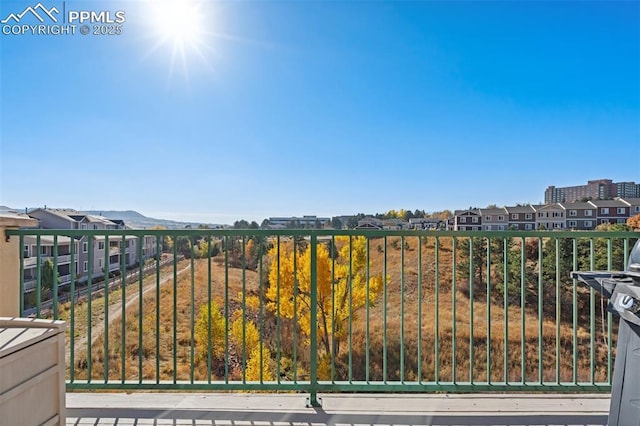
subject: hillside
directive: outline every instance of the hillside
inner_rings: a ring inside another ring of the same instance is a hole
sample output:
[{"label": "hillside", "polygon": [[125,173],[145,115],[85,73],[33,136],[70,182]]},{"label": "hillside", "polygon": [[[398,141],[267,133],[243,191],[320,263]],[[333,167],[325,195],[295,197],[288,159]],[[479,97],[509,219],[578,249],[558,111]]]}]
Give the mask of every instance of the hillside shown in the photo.
[{"label": "hillside", "polygon": [[182,229],[188,226],[195,228],[201,225],[207,225],[212,228],[216,228],[222,226],[215,224],[208,224],[193,222],[186,222],[148,217],[136,211],[130,210],[121,211],[109,210],[88,210],[83,213],[102,216],[111,219],[121,219],[128,225],[134,228],[141,228],[146,229],[158,226],[162,226],[168,229]]},{"label": "hillside", "polygon": [[[588,322],[580,320],[575,331],[571,321],[554,319],[556,310],[565,310],[564,300],[545,299],[544,319],[539,321],[537,304],[527,302],[523,310],[516,302],[519,294],[510,294],[507,303],[497,289],[488,298],[478,286],[474,300],[469,299],[469,287],[459,278],[453,293],[451,247],[444,243],[440,245],[438,276],[435,269],[433,239],[423,241],[419,248],[417,238],[406,238],[403,251],[395,238],[388,238],[386,251],[378,248],[383,239],[370,240],[371,275],[385,270],[389,281],[369,309],[363,308],[353,313],[352,320],[335,341],[339,349],[333,360],[319,348],[321,378],[333,374],[337,380],[345,380],[350,371],[353,380],[386,380],[469,381],[535,381],[541,378],[545,381],[589,381],[593,355],[595,381],[606,380],[608,345],[598,312],[595,322],[593,354],[591,350]],[[309,348],[305,336],[296,332],[291,320],[277,317],[267,309],[241,297],[242,287],[251,295],[261,288],[257,272],[224,267],[223,256],[212,259],[210,272],[207,259],[196,259],[194,274],[181,275],[176,286],[162,286],[158,300],[154,291],[144,298],[143,317],[139,318],[138,306],[132,306],[126,313],[125,376],[130,379],[188,380],[192,373],[195,380],[220,379],[228,372],[230,379],[241,379],[245,371],[242,351],[231,346],[226,356],[214,353],[210,371],[207,364],[206,345],[198,331],[198,319],[208,300],[210,273],[215,316],[223,315],[225,297],[229,300],[229,321],[244,317],[245,335],[259,331],[269,352],[267,368],[275,373],[279,359],[281,377],[303,379],[308,368]],[[113,321],[109,334],[109,376],[117,380],[121,373],[121,321]],[[92,350],[92,377],[103,377],[104,341],[98,338]],[[86,377],[86,355],[78,350],[76,378]],[[212,331],[214,349],[223,343],[220,336],[238,333],[230,328],[227,333]],[[583,305],[586,294],[578,293],[576,304]],[[175,332],[177,345],[174,371],[173,336]],[[294,355],[297,360],[297,368],[291,369]],[[422,254],[422,264],[418,265],[418,251]],[[440,285],[437,293],[434,284],[436,278]],[[158,355],[160,370],[155,369]],[[190,369],[192,356],[196,364]],[[156,330],[156,318],[161,326]],[[138,350],[139,338],[143,346]],[[143,332],[140,338],[140,322]]]}]

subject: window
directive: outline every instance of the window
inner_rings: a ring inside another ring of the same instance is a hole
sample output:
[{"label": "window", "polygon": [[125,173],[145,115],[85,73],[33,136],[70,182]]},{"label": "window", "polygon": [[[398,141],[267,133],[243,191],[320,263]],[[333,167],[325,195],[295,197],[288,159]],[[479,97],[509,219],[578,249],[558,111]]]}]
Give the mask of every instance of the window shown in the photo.
[{"label": "window", "polygon": [[41,253],[42,255],[46,255],[47,253],[47,247],[43,246],[41,246]]},{"label": "window", "polygon": [[609,219],[602,219],[601,222],[601,224],[608,224],[610,223]]},{"label": "window", "polygon": [[94,230],[97,230],[98,229],[98,225],[94,224],[93,227]]},{"label": "window", "polygon": [[640,206],[635,206],[635,212],[638,213],[640,212]]},{"label": "window", "polygon": [[492,230],[492,226],[490,225],[486,225],[486,230],[490,231]]},{"label": "window", "polygon": [[104,250],[104,242],[98,242],[98,249],[100,250]]},{"label": "window", "polygon": [[569,216],[573,217],[577,216],[577,210],[569,210]]},{"label": "window", "polygon": [[83,271],[86,272],[88,271],[88,261],[84,261],[83,264]]},{"label": "window", "polygon": [[563,228],[563,223],[561,223],[555,222],[557,223],[553,223],[553,227],[556,228]]},{"label": "window", "polygon": [[81,225],[81,229],[87,229],[87,225],[86,223],[82,223]]},{"label": "window", "polygon": [[578,227],[577,226],[577,221],[573,220],[569,221],[569,227],[574,228]]},{"label": "window", "polygon": [[83,242],[82,245],[82,249],[83,253],[87,253],[88,251],[88,244],[87,242]]},{"label": "window", "polygon": [[529,220],[533,218],[532,214],[531,213],[527,213],[526,215],[525,213],[525,219],[528,219]]},{"label": "window", "polygon": [[504,217],[503,215],[499,215],[498,217],[498,221],[504,221]]},{"label": "window", "polygon": [[467,219],[467,217],[460,217],[460,223],[466,223]]},{"label": "window", "polygon": [[601,214],[609,214],[609,208],[601,208]]},{"label": "window", "polygon": [[563,217],[563,213],[561,212],[555,211],[557,212],[553,212],[553,217]]},{"label": "window", "polygon": [[99,259],[98,266],[100,268],[102,268],[102,259]]},{"label": "window", "polygon": [[624,215],[626,213],[625,208],[617,208],[617,214],[620,215]]},{"label": "window", "polygon": [[593,214],[593,210],[585,210],[584,215],[587,217],[591,217]]},{"label": "window", "polygon": [[502,231],[506,230],[506,226],[504,225],[499,225],[499,230],[503,230]]},{"label": "window", "polygon": [[624,219],[617,219],[617,223],[620,224],[625,224],[626,222],[626,220]]},{"label": "window", "polygon": [[473,217],[472,220],[473,223],[478,223],[479,219],[478,217]]},{"label": "window", "polygon": [[492,220],[492,216],[485,216],[484,219],[486,221],[490,221]]},{"label": "window", "polygon": [[511,219],[513,220],[517,220],[518,218],[518,214],[514,213],[512,214],[511,215]]},{"label": "window", "polygon": [[525,225],[525,230],[532,230],[533,227],[532,224],[528,223],[526,224]]},{"label": "window", "polygon": [[28,245],[24,245],[24,248],[23,257],[29,257],[29,247]]},{"label": "window", "polygon": [[586,228],[590,228],[594,225],[592,225],[592,221],[588,220],[590,221],[585,221],[584,223],[584,227]]}]

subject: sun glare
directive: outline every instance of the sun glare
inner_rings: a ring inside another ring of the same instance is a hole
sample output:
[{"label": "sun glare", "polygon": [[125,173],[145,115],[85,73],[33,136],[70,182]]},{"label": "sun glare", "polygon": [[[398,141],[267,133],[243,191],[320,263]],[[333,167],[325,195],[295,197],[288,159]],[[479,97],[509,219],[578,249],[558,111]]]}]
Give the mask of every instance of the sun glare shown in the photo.
[{"label": "sun glare", "polygon": [[162,37],[168,41],[177,44],[188,45],[196,43],[201,35],[203,29],[203,25],[197,5],[193,2],[184,0],[178,0],[176,1],[162,1],[155,4],[154,2],[155,22],[156,28]]},{"label": "sun glare", "polygon": [[176,0],[170,1],[162,0],[149,3],[151,11],[151,23],[157,36],[157,41],[153,51],[163,46],[171,49],[171,73],[173,73],[177,64],[181,68],[185,75],[188,75],[187,57],[195,54],[206,62],[205,55],[207,36],[207,24],[201,2],[193,0]]}]

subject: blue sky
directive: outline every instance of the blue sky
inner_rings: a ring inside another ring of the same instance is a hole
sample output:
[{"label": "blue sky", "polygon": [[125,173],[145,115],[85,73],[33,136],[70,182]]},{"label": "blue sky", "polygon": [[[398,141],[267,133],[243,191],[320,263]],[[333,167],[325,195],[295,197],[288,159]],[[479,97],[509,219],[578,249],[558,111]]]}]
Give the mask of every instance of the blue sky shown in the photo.
[{"label": "blue sky", "polygon": [[[157,21],[157,2],[42,1],[44,7],[71,10],[126,12],[121,35],[0,35],[0,204],[16,208],[43,206],[106,210],[134,209],[148,216],[228,224],[240,219],[260,221],[268,216],[330,216],[404,209],[436,210],[543,202],[545,187],[579,185],[598,178],[640,182],[640,1],[607,2],[317,1],[208,1],[186,5],[197,10],[194,20],[176,11],[164,25]],[[0,19],[38,3],[1,0]],[[187,23],[194,37],[180,41],[174,30]]]}]

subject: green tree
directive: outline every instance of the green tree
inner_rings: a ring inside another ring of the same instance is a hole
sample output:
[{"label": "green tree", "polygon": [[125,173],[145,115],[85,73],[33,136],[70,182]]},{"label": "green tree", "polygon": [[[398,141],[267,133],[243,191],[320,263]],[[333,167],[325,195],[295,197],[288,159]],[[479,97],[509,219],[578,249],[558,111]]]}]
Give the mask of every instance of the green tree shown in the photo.
[{"label": "green tree", "polygon": [[[624,240],[619,238],[596,238],[594,243],[595,249],[594,258],[596,270],[603,270],[620,271],[626,269],[625,256]],[[599,231],[616,232],[623,232],[631,230],[627,224],[601,224],[595,229]],[[630,239],[628,246],[629,250],[634,246],[636,239]]]},{"label": "green tree", "polygon": [[42,290],[47,291],[52,291],[54,288],[54,282],[56,283],[56,287],[60,282],[60,278],[58,277],[54,281],[54,264],[51,259],[47,259],[43,264],[42,269],[41,281],[42,285]]},{"label": "green tree", "polygon": [[472,279],[474,283],[474,291],[477,286],[482,287],[485,279],[486,257],[486,239],[479,237],[471,237],[459,240],[458,251],[458,262],[456,266],[456,271],[460,279],[465,280],[469,285]]}]

